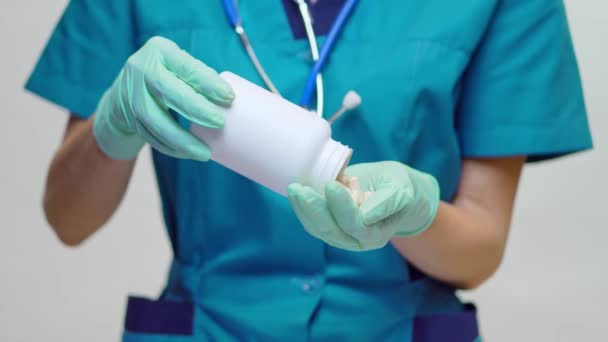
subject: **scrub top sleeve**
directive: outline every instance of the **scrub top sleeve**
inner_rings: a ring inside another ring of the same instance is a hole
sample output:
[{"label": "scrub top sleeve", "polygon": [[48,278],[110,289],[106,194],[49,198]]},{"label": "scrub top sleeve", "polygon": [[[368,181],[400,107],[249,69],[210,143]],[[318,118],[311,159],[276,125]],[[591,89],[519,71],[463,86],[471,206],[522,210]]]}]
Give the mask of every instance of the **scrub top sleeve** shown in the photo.
[{"label": "scrub top sleeve", "polygon": [[133,1],[121,0],[74,0],[70,1],[40,57],[37,64],[25,86],[26,89],[66,109],[79,117],[88,118],[94,111],[104,91],[109,87],[129,56],[136,50],[135,43],[136,34],[132,14]]},{"label": "scrub top sleeve", "polygon": [[559,0],[528,1],[524,0],[503,0],[497,8],[493,19],[475,52],[464,76],[462,92],[456,122],[463,157],[495,157],[525,155],[529,161],[537,161],[591,148],[592,144],[579,72],[563,3]]}]

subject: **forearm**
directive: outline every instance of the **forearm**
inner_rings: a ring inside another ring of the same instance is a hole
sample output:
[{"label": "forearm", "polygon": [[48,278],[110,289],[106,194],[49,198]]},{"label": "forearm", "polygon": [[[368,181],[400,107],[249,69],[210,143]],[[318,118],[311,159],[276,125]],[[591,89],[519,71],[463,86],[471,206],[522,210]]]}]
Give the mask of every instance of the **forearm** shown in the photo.
[{"label": "forearm", "polygon": [[72,118],[70,122],[63,142],[53,159],[48,174],[44,202],[45,213],[48,221],[62,241],[68,245],[77,245],[92,234],[108,220],[117,208],[126,190],[134,165],[134,160],[120,161],[110,159],[97,147],[92,131],[92,118],[86,121]]},{"label": "forearm", "polygon": [[471,205],[450,204],[441,202],[436,218],[431,226],[423,233],[414,237],[402,238],[393,238],[392,243],[406,259],[428,275],[461,288],[474,288],[494,273],[500,263],[503,254],[506,229],[497,222],[493,222],[490,215],[484,214],[482,210]]},{"label": "forearm", "polygon": [[392,239],[392,243],[406,259],[422,271],[435,278],[452,284],[460,288],[473,288],[479,285],[493,274],[501,262],[507,239],[518,181],[525,157],[511,157],[509,158],[468,160],[464,161],[459,190],[453,203],[442,202],[431,226],[421,234],[412,237]]}]

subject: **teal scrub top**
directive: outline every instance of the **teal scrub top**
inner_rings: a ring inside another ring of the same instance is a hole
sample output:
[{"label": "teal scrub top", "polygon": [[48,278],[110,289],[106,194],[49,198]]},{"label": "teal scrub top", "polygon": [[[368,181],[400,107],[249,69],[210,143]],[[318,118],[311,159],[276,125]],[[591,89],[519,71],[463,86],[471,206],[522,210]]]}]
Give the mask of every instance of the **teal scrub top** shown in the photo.
[{"label": "teal scrub top", "polygon": [[[457,188],[463,159],[527,155],[529,161],[545,160],[592,147],[579,73],[562,0],[487,0],[453,1],[433,0],[362,0],[353,12],[325,68],[326,114],[336,110],[347,90],[354,89],[364,98],[361,106],[335,123],[333,137],[354,148],[353,163],[397,160],[434,175],[440,183],[443,201],[452,201]],[[446,314],[467,310],[449,286],[430,278],[408,263],[391,245],[379,250],[359,253],[335,249],[306,234],[286,199],[216,164],[174,159],[154,151],[153,156],[165,222],[175,255],[166,286],[159,300],[148,303],[147,312],[159,310],[162,318],[149,330],[137,328],[145,324],[128,317],[125,341],[251,340],[412,341],[416,318]],[[63,14],[25,88],[86,119],[125,62],[150,37],[158,35],[174,40],[178,45],[218,71],[229,70],[258,84],[262,83],[225,16],[220,1],[182,0],[72,0]],[[238,7],[258,56],[281,93],[292,102],[299,99],[312,63],[292,1],[241,0]],[[312,7],[320,43],[343,0],[322,0]],[[163,330],[167,317],[180,317],[178,304],[190,303],[191,314],[180,318],[187,332]]]}]

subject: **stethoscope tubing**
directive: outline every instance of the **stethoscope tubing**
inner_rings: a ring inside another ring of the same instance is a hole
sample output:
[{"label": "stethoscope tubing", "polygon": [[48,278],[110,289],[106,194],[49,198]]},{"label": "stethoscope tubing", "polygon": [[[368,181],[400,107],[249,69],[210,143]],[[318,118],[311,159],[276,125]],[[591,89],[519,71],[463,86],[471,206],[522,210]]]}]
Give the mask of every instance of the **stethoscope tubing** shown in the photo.
[{"label": "stethoscope tubing", "polygon": [[345,25],[353,10],[358,1],[359,0],[347,0],[341,9],[328,34],[319,54],[319,58],[315,63],[307,79],[299,104],[304,107],[310,106],[315,87],[317,74],[321,73],[323,68],[326,64],[327,60],[331,53],[339,35],[342,29]]},{"label": "stethoscope tubing", "polygon": [[235,28],[241,25],[242,21],[238,10],[236,4],[234,0],[223,0],[224,8],[226,14],[229,20],[232,27]]},{"label": "stethoscope tubing", "polygon": [[[302,107],[310,108],[317,81],[317,77],[322,71],[330,55],[340,33],[346,22],[350,16],[358,0],[346,0],[340,11],[329,32],[319,54],[319,58],[314,64],[308,77],[299,103]],[[238,33],[243,31],[241,18],[235,0],[223,0],[225,12],[231,25]]]}]

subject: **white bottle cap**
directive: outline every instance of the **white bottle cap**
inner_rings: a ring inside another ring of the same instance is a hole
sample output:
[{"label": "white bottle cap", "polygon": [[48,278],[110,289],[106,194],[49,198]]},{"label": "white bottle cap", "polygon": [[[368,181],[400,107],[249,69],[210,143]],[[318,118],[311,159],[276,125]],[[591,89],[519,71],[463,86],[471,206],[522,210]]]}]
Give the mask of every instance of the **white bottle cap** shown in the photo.
[{"label": "white bottle cap", "polygon": [[316,190],[322,192],[325,190],[323,188],[326,183],[336,180],[346,167],[348,164],[352,155],[352,151],[349,147],[338,142],[330,139],[324,146],[313,167],[311,175],[310,184]]}]

